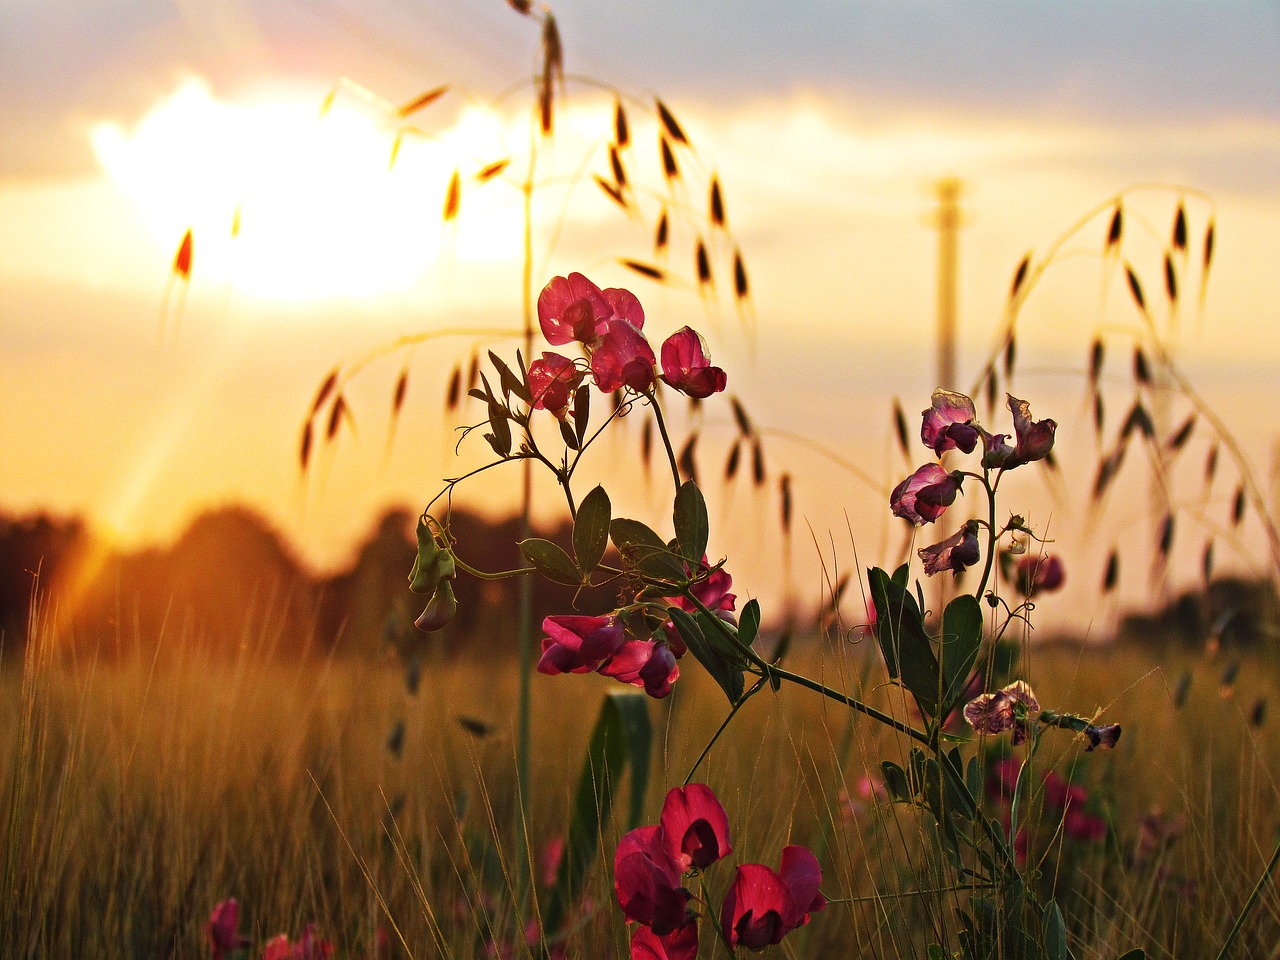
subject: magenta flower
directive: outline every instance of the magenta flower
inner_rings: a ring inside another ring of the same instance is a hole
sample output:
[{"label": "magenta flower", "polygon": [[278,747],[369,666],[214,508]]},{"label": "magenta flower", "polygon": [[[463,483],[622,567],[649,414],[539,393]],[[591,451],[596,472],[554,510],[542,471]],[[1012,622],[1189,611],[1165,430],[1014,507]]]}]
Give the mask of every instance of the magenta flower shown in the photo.
[{"label": "magenta flower", "polygon": [[602,662],[616,654],[624,645],[625,640],[622,628],[614,617],[584,616],[569,615],[565,616],[550,616],[544,619],[542,629],[546,635],[542,641],[542,655],[537,668],[539,672],[549,675],[572,672],[583,673],[598,669]]},{"label": "magenta flower", "polygon": [[963,477],[959,472],[949,473],[937,463],[929,463],[919,468],[895,487],[891,494],[890,502],[893,514],[917,525],[936,521],[954,501],[960,490]]},{"label": "magenta flower", "polygon": [[214,960],[222,960],[228,953],[247,947],[249,940],[239,935],[239,908],[236,898],[228,898],[215,906],[204,929]]},{"label": "magenta flower", "polygon": [[632,936],[630,948],[630,960],[696,960],[698,945],[697,925],[694,921],[677,928],[671,933],[661,937],[646,926],[638,926]]},{"label": "magenta flower", "polygon": [[1098,726],[1090,724],[1085,728],[1084,733],[1089,742],[1085,750],[1089,752],[1099,747],[1110,749],[1115,747],[1121,735],[1121,727],[1117,724]]},{"label": "magenta flower", "polygon": [[[732,578],[724,568],[719,568],[691,587],[691,591],[700,603],[719,617],[731,623],[735,622],[733,613],[736,603],[736,595],[729,592],[732,585]],[[662,625],[668,644],[677,659],[682,658],[686,650],[686,644],[672,621],[668,620]],[[668,607],[676,607],[692,614],[696,613],[698,609],[695,603],[682,596],[664,598]],[[710,567],[704,555],[700,567],[704,571]],[[696,571],[689,570],[690,577],[694,576]]]},{"label": "magenta flower", "polygon": [[1059,556],[1052,554],[1037,555],[1033,554],[1025,554],[1017,561],[1015,577],[1017,589],[1025,596],[1029,596],[1054,591],[1061,587],[1065,578],[1063,562]]},{"label": "magenta flower", "polygon": [[582,274],[572,273],[568,278],[554,277],[539,295],[538,306],[539,324],[548,342],[556,346],[575,341],[591,345],[604,334],[607,321],[614,317],[620,317],[639,329],[644,325],[643,310],[637,298],[627,290],[619,288],[600,289]]},{"label": "magenta flower", "polygon": [[665,340],[661,348],[662,379],[669,385],[691,397],[704,398],[725,389],[727,378],[723,369],[710,365],[703,338],[690,327],[685,326]]},{"label": "magenta flower", "polygon": [[816,857],[803,846],[789,846],[783,849],[780,874],[761,864],[743,864],[738,867],[734,882],[726,896],[721,911],[721,926],[724,937],[731,947],[741,946],[757,951],[778,943],[790,931],[808,922],[811,914],[821,910],[827,902],[819,891],[821,872]]},{"label": "magenta flower", "polygon": [[590,367],[597,386],[602,392],[611,393],[625,386],[639,393],[647,393],[655,384],[655,357],[652,349],[638,327],[625,319],[613,318],[605,323],[602,333],[591,354]]},{"label": "magenta flower", "polygon": [[1015,459],[1020,464],[1043,459],[1053,448],[1057,423],[1051,419],[1032,421],[1029,403],[1007,394],[1008,406],[1013,416],[1016,440]]},{"label": "magenta flower", "polygon": [[1040,711],[1039,703],[1030,686],[1024,681],[1018,680],[995,692],[982,694],[970,701],[964,708],[964,716],[977,733],[993,735],[1012,729],[1013,733],[1012,741],[1016,746],[1025,740],[1029,720]]},{"label": "magenta flower", "polygon": [[660,825],[670,860],[683,873],[694,869],[703,870],[732,852],[727,815],[713,791],[705,784],[693,783],[683,788],[673,788],[666,796],[661,814]]},{"label": "magenta flower", "polygon": [[1043,779],[1045,808],[1061,811],[1069,806],[1082,807],[1087,799],[1085,789],[1064,779],[1052,771],[1047,771]]},{"label": "magenta flower", "polygon": [[977,562],[980,556],[980,549],[976,534],[978,527],[977,522],[970,520],[956,533],[940,542],[918,550],[918,554],[923,562],[924,572],[930,576],[945,570],[950,570],[958,573]]},{"label": "magenta flower", "polygon": [[541,358],[532,362],[528,370],[528,383],[535,409],[546,409],[563,422],[566,418],[575,391],[583,378],[583,373],[572,360],[552,352],[544,352]]},{"label": "magenta flower", "polygon": [[1063,822],[1064,831],[1068,837],[1084,842],[1098,842],[1105,840],[1107,831],[1106,821],[1098,815],[1089,813],[1081,807],[1071,806],[1065,812]]},{"label": "magenta flower", "polygon": [[616,850],[614,866],[616,896],[627,920],[643,924],[661,938],[694,920],[685,907],[692,895],[681,884],[681,872],[667,855],[667,844],[660,825],[651,825],[632,830],[621,839]]},{"label": "magenta flower", "polygon": [[958,448],[965,454],[973,452],[979,437],[979,430],[975,424],[976,410],[973,401],[967,396],[938,388],[933,391],[931,408],[924,410],[921,434],[922,441],[938,455],[948,450]]},{"label": "magenta flower", "polygon": [[332,943],[317,937],[315,923],[308,923],[300,940],[293,944],[285,934],[277,935],[264,946],[263,960],[327,960],[333,955],[334,947]]},{"label": "magenta flower", "polygon": [[664,698],[669,694],[675,681],[679,678],[679,670],[674,653],[664,640],[627,639],[615,653],[597,668],[601,675],[612,677],[620,682],[643,688],[647,694],[656,699]]}]

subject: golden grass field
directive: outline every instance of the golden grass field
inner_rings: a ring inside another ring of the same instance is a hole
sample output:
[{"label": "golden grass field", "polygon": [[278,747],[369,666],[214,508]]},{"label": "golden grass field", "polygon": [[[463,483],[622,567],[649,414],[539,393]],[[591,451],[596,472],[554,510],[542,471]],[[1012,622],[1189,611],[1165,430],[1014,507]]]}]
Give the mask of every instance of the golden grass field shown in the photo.
[{"label": "golden grass field", "polygon": [[[520,857],[537,878],[543,843],[563,832],[586,741],[603,695],[618,686],[596,675],[535,677],[530,849],[513,845],[515,668],[508,637],[477,641],[465,657],[442,663],[427,649],[419,692],[409,695],[395,659],[279,661],[268,629],[248,625],[237,658],[212,661],[187,636],[163,636],[155,652],[70,653],[53,630],[37,626],[23,661],[10,655],[0,668],[0,777],[4,816],[0,935],[6,957],[208,957],[202,928],[215,902],[236,896],[255,958],[268,937],[315,922],[343,958],[369,956],[378,926],[389,932],[394,956],[471,958],[494,955],[490,939],[528,955],[519,931],[528,919],[512,897]],[[1067,915],[1076,958],[1113,958],[1138,945],[1152,957],[1213,957],[1271,854],[1280,828],[1280,743],[1273,720],[1250,722],[1257,698],[1277,702],[1275,659],[1246,658],[1229,698],[1218,689],[1225,657],[1154,661],[1152,651],[1061,646],[1028,650],[1022,664],[1046,706],[1062,705],[1124,725],[1118,749],[1087,754],[1068,732],[1050,730],[1039,760],[1086,787],[1091,807],[1109,822],[1106,842],[1073,845],[1043,816],[1030,855]],[[752,699],[698,773],[722,798],[733,826],[734,858],[774,864],[784,843],[801,841],[820,853],[829,907],[771,953],[781,956],[924,957],[931,941],[955,950],[953,911],[964,895],[932,891],[943,871],[931,867],[926,825],[917,813],[865,792],[882,759],[904,760],[905,743],[805,691],[786,687]],[[691,660],[671,698],[649,703],[656,747],[646,809],[654,818],[667,788],[679,784],[727,710],[722,694]],[[607,830],[567,952],[570,957],[625,956],[627,930],[612,893],[612,848],[625,828],[618,816]],[[814,641],[791,654],[793,666],[892,709],[894,697],[866,643]],[[1280,895],[1271,887],[1256,907],[1233,956],[1280,956]],[[1175,838],[1141,849],[1141,818],[1157,809],[1166,822],[1183,821]],[[1186,667],[1193,677],[1183,708],[1175,707],[1173,690]],[[398,758],[387,742],[398,720],[406,722]],[[458,717],[484,721],[492,733],[469,733]],[[724,952],[704,923],[703,953]],[[707,877],[715,898],[732,873]]]}]

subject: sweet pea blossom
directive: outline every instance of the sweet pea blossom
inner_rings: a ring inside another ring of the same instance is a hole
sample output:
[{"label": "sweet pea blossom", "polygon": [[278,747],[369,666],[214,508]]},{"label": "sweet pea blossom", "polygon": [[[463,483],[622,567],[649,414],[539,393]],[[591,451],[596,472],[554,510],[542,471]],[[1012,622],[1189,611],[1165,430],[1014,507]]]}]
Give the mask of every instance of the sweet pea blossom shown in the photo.
[{"label": "sweet pea blossom", "polygon": [[542,655],[537,668],[540,673],[551,675],[570,672],[583,673],[597,670],[604,661],[620,651],[625,641],[623,629],[614,617],[564,615],[544,618],[542,629],[546,635],[542,641]]},{"label": "sweet pea blossom", "polygon": [[1089,742],[1084,751],[1090,752],[1099,747],[1110,749],[1114,748],[1120,737],[1122,731],[1120,725],[1116,724],[1101,726],[1090,724],[1085,728],[1084,733]]},{"label": "sweet pea blossom", "polygon": [[720,368],[711,366],[702,337],[690,327],[685,326],[666,339],[661,348],[662,381],[693,398],[705,398],[716,392],[724,391],[727,381],[726,373]]},{"label": "sweet pea blossom", "polygon": [[668,695],[680,674],[675,654],[665,640],[642,639],[628,638],[621,646],[616,653],[598,666],[597,672],[627,684],[643,688],[648,695],[656,699],[662,699]]},{"label": "sweet pea blossom", "polygon": [[1025,740],[1029,718],[1040,712],[1039,703],[1030,686],[1024,681],[1018,680],[994,692],[982,694],[970,701],[964,708],[964,716],[977,733],[994,735],[1011,729],[1013,733],[1012,741],[1016,746]]},{"label": "sweet pea blossom", "polygon": [[693,895],[680,883],[684,872],[704,869],[732,852],[727,816],[711,788],[696,783],[668,791],[658,825],[643,826],[626,834],[618,844],[614,861],[615,893],[627,920],[641,924],[631,940],[631,960],[693,960],[697,951],[696,915],[686,907]]},{"label": "sweet pea blossom", "polygon": [[951,536],[935,544],[920,549],[916,552],[923,562],[923,568],[926,575],[932,576],[944,570],[951,570],[958,574],[967,567],[977,563],[980,557],[980,549],[977,536],[978,524],[970,519],[961,529]]},{"label": "sweet pea blossom", "polygon": [[936,463],[929,463],[919,468],[897,485],[891,493],[890,502],[893,514],[917,525],[936,521],[954,501],[960,490],[963,477],[959,472],[951,473]]},{"label": "sweet pea blossom", "polygon": [[322,939],[317,935],[315,923],[308,923],[300,940],[293,944],[285,934],[277,935],[264,946],[263,960],[327,960],[333,955],[334,945],[330,942]]},{"label": "sweet pea blossom", "polygon": [[602,290],[581,273],[572,273],[567,277],[554,277],[539,295],[537,307],[540,327],[548,342],[554,345],[561,345],[575,341],[588,345],[595,343],[604,333],[607,322],[614,317],[623,319],[639,330],[644,324],[643,310],[637,298],[629,291],[619,288],[609,288]]},{"label": "sweet pea blossom", "polygon": [[[699,602],[718,617],[730,623],[736,622],[733,613],[736,603],[736,595],[729,592],[732,585],[731,575],[722,567],[710,573],[705,579],[694,584],[690,589]],[[673,621],[669,620],[663,624],[663,630],[674,655],[679,660],[686,651],[686,645]],[[693,615],[699,610],[696,603],[682,596],[663,598],[668,607],[676,607]],[[705,555],[699,565],[702,572],[710,568]],[[689,570],[690,578],[694,577],[698,571]]]},{"label": "sweet pea blossom", "polygon": [[786,846],[782,853],[780,873],[760,864],[743,864],[738,867],[734,882],[725,898],[721,912],[721,928],[725,939],[731,947],[742,946],[758,952],[778,942],[790,931],[807,923],[811,914],[822,910],[827,901],[819,891],[821,871],[816,857],[805,847]]},{"label": "sweet pea blossom", "polygon": [[1016,563],[1015,578],[1018,591],[1025,596],[1055,591],[1061,587],[1065,578],[1064,567],[1061,558],[1054,554],[1037,555],[1033,554],[1025,554]]},{"label": "sweet pea blossom", "polygon": [[1015,446],[1008,445],[1006,434],[984,435],[984,445],[983,466],[989,468],[1011,469],[1020,465],[1042,459],[1047,456],[1053,447],[1057,423],[1053,419],[1032,420],[1029,402],[1007,395],[1007,405],[1014,418]]},{"label": "sweet pea blossom", "polygon": [[615,317],[607,321],[591,355],[590,367],[597,386],[603,393],[611,393],[625,386],[639,393],[647,393],[655,383],[655,357],[652,349],[638,327],[625,319]]},{"label": "sweet pea blossom", "polygon": [[221,960],[232,952],[244,948],[249,944],[249,940],[238,933],[239,921],[239,908],[236,898],[228,898],[215,906],[204,928],[214,960]]},{"label": "sweet pea blossom", "polygon": [[528,383],[535,409],[546,409],[560,420],[565,420],[575,391],[583,379],[584,374],[571,359],[552,352],[544,352],[541,358],[532,362],[528,370]]},{"label": "sweet pea blossom", "polygon": [[929,447],[938,455],[950,449],[959,449],[965,454],[973,452],[979,438],[979,430],[975,424],[976,410],[973,401],[965,395],[938,388],[932,394],[930,408],[923,411],[921,438],[924,444]]}]

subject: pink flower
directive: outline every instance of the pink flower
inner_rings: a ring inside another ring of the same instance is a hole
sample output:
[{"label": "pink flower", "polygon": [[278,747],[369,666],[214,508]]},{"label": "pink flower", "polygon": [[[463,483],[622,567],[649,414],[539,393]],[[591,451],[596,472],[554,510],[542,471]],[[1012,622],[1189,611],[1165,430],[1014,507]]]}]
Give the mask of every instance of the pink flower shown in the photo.
[{"label": "pink flower", "polygon": [[697,922],[689,922],[667,935],[660,936],[647,926],[638,926],[632,936],[630,950],[631,960],[694,960],[697,954],[698,944]]},{"label": "pink flower", "polygon": [[1032,421],[1029,403],[1007,394],[1007,404],[1013,416],[1016,441],[1015,458],[1018,464],[1044,459],[1053,447],[1057,423],[1051,419]]},{"label": "pink flower", "polygon": [[964,708],[964,716],[977,733],[993,735],[1012,728],[1014,745],[1021,744],[1025,738],[1027,721],[1033,715],[1039,713],[1040,707],[1038,701],[1029,685],[1024,681],[1018,680],[995,692],[982,694],[970,701]]},{"label": "pink flower", "polygon": [[967,396],[938,388],[933,391],[931,408],[923,411],[923,420],[921,434],[922,441],[938,455],[948,450],[958,448],[965,454],[973,452],[979,437],[979,430],[974,424],[976,410],[973,401]]},{"label": "pink flower", "polygon": [[1054,554],[1025,554],[1017,561],[1015,578],[1018,591],[1026,596],[1055,591],[1061,587],[1065,578],[1064,567],[1061,558]]},{"label": "pink flower", "polygon": [[662,834],[660,825],[650,825],[631,831],[620,840],[615,855],[614,867],[616,896],[627,920],[643,924],[659,936],[669,934],[693,920],[685,908],[692,895],[681,884],[681,872],[668,856],[666,841]]},{"label": "pink flower", "polygon": [[1064,831],[1068,837],[1084,842],[1097,842],[1105,840],[1107,831],[1106,821],[1099,816],[1087,812],[1081,807],[1073,805],[1066,809],[1063,822]]},{"label": "pink flower", "polygon": [[572,273],[568,278],[560,277],[553,278],[539,295],[538,312],[540,326],[548,342],[556,346],[575,341],[591,345],[604,334],[607,321],[615,316],[630,322],[637,330],[642,328],[644,323],[643,309],[635,296],[625,289],[617,288],[600,289],[582,274]]},{"label": "pink flower", "polygon": [[665,641],[655,640],[627,639],[615,654],[598,666],[598,672],[624,683],[644,688],[645,692],[656,699],[661,699],[669,694],[675,681],[679,678],[679,670],[674,653]]},{"label": "pink flower", "polygon": [[1044,793],[1044,803],[1047,808],[1055,810],[1062,810],[1070,806],[1079,807],[1083,806],[1087,798],[1086,792],[1082,787],[1065,780],[1052,771],[1048,771],[1043,777]]},{"label": "pink flower", "polygon": [[954,501],[961,487],[962,477],[959,473],[949,473],[937,463],[929,463],[919,468],[895,487],[890,498],[892,513],[916,525],[936,521]]},{"label": "pink flower", "polygon": [[683,788],[673,788],[666,796],[661,814],[660,825],[670,860],[683,873],[692,869],[703,870],[732,852],[727,815],[713,791],[705,784],[692,783]]},{"label": "pink flower", "polygon": [[214,960],[221,960],[228,953],[246,947],[250,941],[240,936],[238,931],[239,921],[238,901],[234,898],[228,898],[215,906],[204,929]]},{"label": "pink flower", "polygon": [[[722,567],[712,572],[705,578],[691,587],[691,591],[700,603],[723,620],[734,623],[733,613],[736,603],[736,595],[729,592],[733,582],[730,574]],[[686,644],[672,621],[668,620],[662,625],[667,641],[677,659],[682,658],[686,650]],[[683,596],[663,598],[668,607],[676,607],[692,614],[696,613],[698,609],[696,604]],[[704,555],[699,569],[704,572],[709,566]],[[694,576],[698,571],[688,570],[690,576]]]},{"label": "pink flower", "polygon": [[534,409],[546,409],[563,422],[566,417],[575,392],[583,377],[583,372],[569,359],[553,352],[544,352],[541,358],[532,362],[528,371],[528,381]]},{"label": "pink flower", "polygon": [[938,543],[918,550],[918,554],[923,562],[924,572],[930,576],[945,570],[950,570],[958,573],[977,562],[980,556],[976,522],[971,520],[955,534]]},{"label": "pink flower", "polygon": [[582,673],[593,671],[622,648],[625,640],[622,628],[614,617],[569,616],[550,616],[544,619],[542,626],[545,636],[542,641],[542,655],[537,668],[539,672],[549,675],[571,672]]},{"label": "pink flower", "polygon": [[1114,748],[1120,737],[1122,731],[1120,725],[1116,724],[1098,726],[1090,724],[1085,728],[1084,733],[1090,744],[1085,749],[1087,753],[1101,746],[1108,749]]},{"label": "pink flower", "polygon": [[691,397],[704,398],[725,389],[727,378],[723,369],[710,365],[702,337],[690,327],[685,326],[665,340],[661,349],[662,378],[667,384]]},{"label": "pink flower", "polygon": [[549,888],[555,886],[565,849],[565,837],[557,834],[547,841],[541,850],[540,861],[542,869],[541,878],[544,886]]},{"label": "pink flower", "polygon": [[743,864],[738,867],[734,882],[724,900],[720,916],[723,935],[731,947],[742,946],[758,951],[777,943],[790,931],[808,922],[812,913],[820,911],[827,903],[819,891],[821,872],[816,857],[803,846],[789,846],[783,849],[780,873],[760,864]]},{"label": "pink flower", "polygon": [[263,960],[328,960],[334,952],[334,944],[317,937],[315,923],[307,923],[303,936],[297,943],[291,943],[285,934],[277,935],[264,946]]},{"label": "pink flower", "polygon": [[655,384],[655,357],[652,349],[638,327],[625,319],[613,318],[604,324],[603,331],[591,354],[590,367],[597,386],[602,392],[611,393],[625,386],[639,393],[647,393]]}]

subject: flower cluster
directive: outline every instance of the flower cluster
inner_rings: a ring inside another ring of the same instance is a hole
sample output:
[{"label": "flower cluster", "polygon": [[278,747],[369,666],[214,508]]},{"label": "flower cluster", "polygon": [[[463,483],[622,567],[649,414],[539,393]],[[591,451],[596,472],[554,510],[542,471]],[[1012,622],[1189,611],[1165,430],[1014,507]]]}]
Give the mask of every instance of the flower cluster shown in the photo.
[{"label": "flower cluster", "polygon": [[[1007,434],[991,434],[978,423],[975,405],[968,396],[938,388],[933,392],[930,407],[922,412],[921,441],[938,457],[953,449],[969,455],[982,443],[981,466],[984,472],[997,470],[996,483],[1001,472],[1047,457],[1053,446],[1056,424],[1053,420],[1033,421],[1027,402],[1008,395],[1007,404],[1014,421],[1014,444],[1010,445]],[[938,461],[920,467],[896,486],[890,496],[891,511],[897,516],[917,525],[936,522],[961,493],[964,479],[977,475],[960,470],[947,471]],[[957,573],[978,562],[980,555],[978,536],[981,522],[970,520],[952,536],[918,551],[928,576],[947,570]]]},{"label": "flower cluster", "polygon": [[[1083,786],[1067,780],[1051,770],[1042,773],[1041,781],[1044,812],[1055,814],[1055,823],[1060,819],[1063,834],[1069,839],[1081,843],[1096,843],[1105,840],[1107,833],[1107,821],[1100,814],[1091,811],[1089,795]],[[987,793],[990,798],[1003,804],[1002,818],[1007,826],[1012,802],[1022,764],[1017,757],[1011,755],[1003,758],[994,764],[987,782]],[[1026,825],[1019,828],[1014,842],[1020,856],[1024,857],[1028,841]]]},{"label": "flower cluster", "polygon": [[1024,681],[1018,680],[994,692],[981,694],[969,702],[963,710],[965,718],[978,734],[996,735],[1008,729],[1013,731],[1012,739],[1013,745],[1019,745],[1025,741],[1030,725],[1040,713],[1039,703],[1030,686]]},{"label": "flower cluster", "polygon": [[[536,669],[546,675],[595,672],[643,689],[653,698],[663,698],[669,694],[680,673],[677,661],[685,655],[687,647],[667,613],[670,607],[692,612],[696,604],[683,597],[662,597],[655,600],[637,600],[604,616],[556,615],[543,620],[542,656]],[[701,604],[726,621],[732,622],[736,596],[730,590],[733,578],[721,568],[710,572],[704,558],[700,572],[706,577],[695,581],[690,590]]]},{"label": "flower cluster", "polygon": [[589,373],[597,388],[608,394],[626,388],[640,395],[651,394],[658,380],[691,397],[704,398],[725,389],[727,379],[724,370],[711,365],[701,335],[687,326],[672,334],[661,346],[661,375],[654,369],[657,359],[643,332],[645,317],[641,303],[631,292],[620,288],[600,288],[579,272],[555,278],[541,291],[537,306],[540,327],[547,341],[555,346],[578,342],[586,354],[585,369],[564,355],[547,351],[529,365],[528,378],[534,409],[546,409],[563,422],[571,414],[570,405],[575,392]]},{"label": "flower cluster", "polygon": [[[625,835],[618,844],[614,868],[616,897],[628,921],[639,924],[631,939],[631,960],[691,960],[698,954],[697,913],[689,904],[696,898],[682,883],[686,874],[702,872],[732,852],[727,815],[710,787],[696,783],[668,792],[658,824],[638,828]],[[792,845],[784,848],[779,872],[760,864],[740,864],[720,910],[720,929],[726,943],[758,951],[775,944],[825,906],[826,900],[819,891],[821,872],[815,856],[806,848]]]}]

